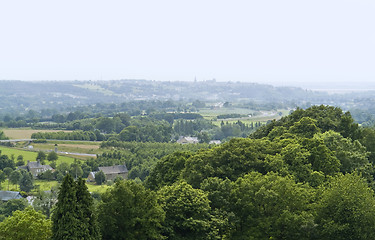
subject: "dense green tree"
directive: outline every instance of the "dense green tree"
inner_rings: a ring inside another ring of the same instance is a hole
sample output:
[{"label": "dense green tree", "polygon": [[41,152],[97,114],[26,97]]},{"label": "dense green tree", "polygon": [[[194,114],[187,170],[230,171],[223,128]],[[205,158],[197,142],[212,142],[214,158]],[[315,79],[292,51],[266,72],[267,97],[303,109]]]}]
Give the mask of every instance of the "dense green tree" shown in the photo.
[{"label": "dense green tree", "polygon": [[179,181],[170,186],[166,186],[159,190],[160,198],[160,203],[166,214],[165,220],[163,224],[163,234],[169,239],[174,239],[178,240],[183,239],[209,239],[211,231],[211,227],[210,223],[212,219],[210,212],[211,211],[208,198],[206,193],[199,189],[195,189],[190,185],[183,181]]},{"label": "dense green tree", "polygon": [[235,180],[239,177],[242,176],[251,171],[265,172],[264,160],[268,154],[274,155],[278,151],[274,143],[263,139],[239,139],[231,139],[230,141],[212,149],[201,151],[187,159],[185,164],[185,168],[182,172],[183,178],[194,187],[199,187],[200,183],[206,178],[211,177],[218,177],[223,179],[227,178],[231,180]]},{"label": "dense green tree", "polygon": [[142,185],[130,180],[126,181],[117,181],[113,188],[109,189],[106,193],[102,195],[102,201],[99,206],[99,221],[103,238],[104,239],[125,239],[134,240],[139,239],[143,240],[152,239],[162,239],[160,232],[160,228],[165,216],[164,212],[157,202],[157,197],[155,193],[143,187]]},{"label": "dense green tree", "polygon": [[51,221],[48,219],[46,219],[46,216],[40,213],[35,211],[31,206],[22,211],[17,211],[13,213],[13,216],[7,217],[4,221],[0,223],[0,239],[8,240],[11,239],[18,240],[16,239],[29,240],[39,239],[42,240],[46,240],[51,238]]},{"label": "dense green tree", "polygon": [[9,177],[9,181],[14,185],[19,184],[20,181],[22,177],[22,173],[21,175],[20,171],[13,171]]},{"label": "dense green tree", "polygon": [[[9,139],[8,136],[7,138],[3,131],[0,131],[0,140],[5,140]],[[4,121],[5,121],[5,120],[4,119]]]},{"label": "dense green tree", "polygon": [[67,239],[76,240],[81,239],[80,231],[82,230],[80,224],[77,202],[76,190],[75,183],[72,177],[68,173],[64,178],[59,191],[58,200],[54,211],[51,218],[53,223],[52,228],[52,239],[57,240],[69,240]]},{"label": "dense green tree", "polygon": [[60,163],[57,167],[57,171],[56,172],[62,173],[64,176],[69,172],[70,168],[69,164],[65,162]]},{"label": "dense green tree", "polygon": [[370,189],[365,181],[358,174],[354,173],[339,176],[333,179],[327,187],[323,188],[320,199],[317,206],[317,215],[316,219],[320,235],[319,239],[346,239],[375,239],[375,199],[373,190]]},{"label": "dense green tree", "polygon": [[34,181],[33,177],[30,172],[24,171],[21,172],[22,176],[19,183],[21,192],[22,191],[29,192],[34,188]]},{"label": "dense green tree", "polygon": [[212,178],[208,178],[203,181],[200,188],[207,193],[208,198],[210,202],[211,212],[212,217],[211,226],[213,236],[213,239],[230,239],[229,236],[231,236],[232,232],[236,225],[238,221],[238,219],[235,215],[232,209],[231,193],[233,189],[233,182],[228,179],[224,180],[216,177]]},{"label": "dense green tree", "polygon": [[[282,126],[289,130],[294,124],[301,121],[305,122],[301,127],[307,130],[304,134],[306,137],[306,134],[312,136],[319,128],[322,133],[331,130],[338,132],[345,137],[349,137],[353,139],[358,139],[360,135],[358,124],[354,123],[350,113],[344,113],[340,108],[331,106],[321,105],[319,106],[313,106],[304,110],[305,109],[298,108],[289,115],[284,117],[277,121],[273,121],[257,130],[257,131],[249,136],[253,138],[258,138],[267,137],[269,134],[275,127]],[[297,129],[292,129],[293,132]],[[304,124],[306,127],[302,127]],[[305,118],[305,120],[301,119]],[[306,122],[308,120],[309,123]]]},{"label": "dense green tree", "polygon": [[1,188],[1,183],[5,181],[6,179],[6,175],[5,174],[1,169],[0,172],[0,190]]},{"label": "dense green tree", "polygon": [[24,160],[23,155],[18,155],[17,159],[16,166],[21,166],[25,165],[25,161]]},{"label": "dense green tree", "polygon": [[115,122],[112,120],[114,119],[108,118],[103,117],[99,119],[96,124],[96,128],[105,133],[110,133],[115,130]]},{"label": "dense green tree", "polygon": [[22,198],[20,199],[13,199],[5,202],[1,202],[0,205],[0,222],[2,222],[4,218],[5,218],[12,215],[12,213],[18,210],[22,211],[23,210],[28,206],[27,200]]},{"label": "dense green tree", "polygon": [[314,171],[322,172],[326,175],[334,175],[340,171],[341,164],[335,155],[333,151],[332,151],[325,145],[324,140],[318,136],[311,139],[306,139],[303,143],[304,147],[309,151],[310,155],[308,156],[308,160],[312,167]]},{"label": "dense green tree", "polygon": [[54,175],[52,171],[53,170],[48,170],[38,175],[39,180],[40,179],[44,179],[50,181],[52,181],[54,179]]},{"label": "dense green tree", "polygon": [[99,228],[97,220],[97,216],[95,212],[93,199],[88,190],[84,180],[81,178],[79,178],[76,183],[76,187],[77,209],[78,217],[80,224],[80,229],[78,233],[78,239],[97,240],[101,239],[100,234]]},{"label": "dense green tree", "polygon": [[138,127],[134,126],[128,126],[120,132],[119,136],[121,141],[138,141],[139,131]]},{"label": "dense green tree", "polygon": [[310,234],[312,234],[314,229],[313,214],[309,211],[311,202],[314,196],[312,190],[308,185],[296,184],[292,178],[288,177],[282,177],[274,173],[269,173],[265,175],[256,172],[252,172],[240,178],[235,182],[231,194],[232,210],[239,219],[235,231],[233,232],[232,239],[310,239]]},{"label": "dense green tree", "polygon": [[58,156],[56,152],[54,151],[52,151],[48,153],[47,158],[48,161],[56,161],[58,158]]},{"label": "dense green tree", "polygon": [[45,160],[46,159],[46,155],[45,152],[41,151],[38,151],[38,153],[36,159],[37,160],[41,161],[41,162]]},{"label": "dense green tree", "polygon": [[361,143],[357,140],[352,141],[350,138],[345,138],[339,133],[332,131],[328,131],[324,133],[317,135],[316,138],[321,138],[324,142],[327,147],[332,151],[341,164],[340,168],[341,172],[345,173],[354,171],[356,169],[362,168],[368,164],[369,164],[368,157],[367,159],[369,153],[367,152],[365,147],[361,145]]},{"label": "dense green tree", "polygon": [[9,167],[7,168],[15,169],[15,162],[12,160],[6,155],[0,155],[0,170],[4,170],[2,169]]},{"label": "dense green tree", "polygon": [[198,134],[198,139],[200,142],[201,143],[208,143],[210,142],[210,138],[207,132],[203,132]]},{"label": "dense green tree", "polygon": [[312,138],[316,133],[320,132],[320,129],[316,126],[317,122],[318,121],[309,117],[303,117],[297,122],[296,122],[290,127],[289,132],[308,138]]},{"label": "dense green tree", "polygon": [[55,205],[55,203],[57,196],[56,192],[53,188],[51,192],[47,192],[43,191],[38,192],[34,199],[33,204],[32,204],[35,210],[42,212],[48,218],[50,218],[52,210],[52,209]]},{"label": "dense green tree", "polygon": [[13,172],[13,169],[9,167],[7,167],[3,169],[3,171],[5,175],[8,180],[8,189],[9,191],[10,180],[10,176]]},{"label": "dense green tree", "polygon": [[369,152],[369,161],[374,164],[375,162],[375,128],[362,128],[361,131],[362,138],[359,140],[363,146],[365,146],[367,151]]},{"label": "dense green tree", "polygon": [[192,154],[188,152],[175,152],[175,153],[168,155],[164,157],[159,161],[158,161],[156,165],[146,180],[146,186],[154,190],[158,189],[166,185],[171,185],[175,182],[179,180],[181,172],[184,168],[186,159],[190,157]]},{"label": "dense green tree", "polygon": [[106,181],[106,177],[103,171],[100,171],[96,173],[95,176],[95,180],[96,184],[101,185]]},{"label": "dense green tree", "polygon": [[69,173],[76,179],[80,177],[82,177],[83,173],[83,172],[80,162],[75,159],[74,163],[71,164],[70,167]]},{"label": "dense green tree", "polygon": [[192,102],[192,106],[196,107],[197,108],[204,108],[205,106],[205,102],[198,100],[196,100]]}]

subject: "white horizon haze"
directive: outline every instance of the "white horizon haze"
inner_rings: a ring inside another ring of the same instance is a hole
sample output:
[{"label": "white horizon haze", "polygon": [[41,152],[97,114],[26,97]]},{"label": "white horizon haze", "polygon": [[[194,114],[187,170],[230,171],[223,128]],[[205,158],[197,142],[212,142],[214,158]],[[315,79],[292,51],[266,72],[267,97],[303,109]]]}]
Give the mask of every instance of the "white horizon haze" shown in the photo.
[{"label": "white horizon haze", "polygon": [[375,34],[372,26],[375,21],[375,2],[368,0],[359,1],[337,0],[322,1],[275,0],[265,1],[242,0],[226,1],[219,0],[189,1],[179,1],[165,0],[155,1],[85,0],[75,1],[20,0],[18,1],[0,1],[0,80],[96,80],[141,79],[164,81],[197,81],[207,80],[252,82],[283,86],[296,86],[308,88],[375,88]]}]

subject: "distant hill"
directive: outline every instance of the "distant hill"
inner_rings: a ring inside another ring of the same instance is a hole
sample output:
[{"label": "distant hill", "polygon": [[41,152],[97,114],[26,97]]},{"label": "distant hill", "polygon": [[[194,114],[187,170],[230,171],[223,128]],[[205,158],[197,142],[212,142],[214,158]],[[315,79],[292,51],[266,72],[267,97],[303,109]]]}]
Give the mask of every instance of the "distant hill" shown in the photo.
[{"label": "distant hill", "polygon": [[77,107],[98,104],[118,104],[135,101],[166,101],[171,100],[175,101],[192,102],[196,100],[215,103],[242,103],[246,106],[255,106],[261,104],[272,106],[272,108],[289,108],[300,107],[305,108],[315,105],[326,104],[340,107],[345,111],[350,110],[357,121],[372,126],[375,122],[375,91],[349,91],[318,91],[308,90],[296,87],[278,87],[264,84],[237,82],[218,82],[214,80],[194,82],[170,81],[134,80],[128,80],[96,81],[8,81],[4,80],[0,81],[0,117],[8,114],[15,116],[21,113],[28,113],[29,117],[34,114],[31,110],[40,112],[44,116],[50,116],[61,111],[76,111]]},{"label": "distant hill", "polygon": [[276,87],[269,85],[252,83],[232,82],[217,82],[213,81],[195,82],[167,82],[144,80],[93,81],[3,81],[0,81],[0,107],[5,108],[41,109],[92,104],[97,103],[117,103],[126,101],[143,100],[194,100],[196,99],[208,101],[252,101],[263,102],[298,101],[314,101],[327,95],[324,93],[315,92],[293,87]]}]

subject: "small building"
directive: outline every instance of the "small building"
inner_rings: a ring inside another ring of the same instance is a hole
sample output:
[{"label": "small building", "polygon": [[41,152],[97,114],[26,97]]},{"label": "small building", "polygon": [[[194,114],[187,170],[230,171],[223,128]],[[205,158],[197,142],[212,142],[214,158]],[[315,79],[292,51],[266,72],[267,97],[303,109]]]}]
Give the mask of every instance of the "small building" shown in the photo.
[{"label": "small building", "polygon": [[219,140],[212,140],[208,143],[211,144],[216,144],[217,145],[221,144],[221,141]]},{"label": "small building", "polygon": [[28,162],[26,166],[22,166],[18,168],[20,169],[24,169],[30,172],[34,178],[37,178],[37,176],[46,171],[49,170],[53,171],[54,170],[51,166],[47,165],[42,165],[39,160],[35,162],[30,162],[28,159]]},{"label": "small building", "polygon": [[20,192],[12,191],[0,191],[0,200],[3,201],[7,201],[15,199],[20,199],[22,198],[22,194],[21,196]]},{"label": "small building", "polygon": [[90,172],[87,179],[88,182],[92,182],[95,181],[95,174],[100,171],[103,171],[106,177],[106,180],[113,180],[117,177],[120,177],[124,179],[127,179],[128,175],[128,170],[125,164],[124,165],[120,165],[104,167],[99,167],[99,171],[94,172]]},{"label": "small building", "polygon": [[199,143],[199,141],[197,137],[190,137],[180,136],[180,138],[175,142],[182,144],[194,144]]}]

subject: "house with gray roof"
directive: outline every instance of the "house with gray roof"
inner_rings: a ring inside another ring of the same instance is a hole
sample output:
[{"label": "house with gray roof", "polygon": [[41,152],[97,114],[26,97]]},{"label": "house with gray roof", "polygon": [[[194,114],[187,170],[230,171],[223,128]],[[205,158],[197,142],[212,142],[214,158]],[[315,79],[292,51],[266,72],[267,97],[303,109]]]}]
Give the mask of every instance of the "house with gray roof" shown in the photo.
[{"label": "house with gray roof", "polygon": [[22,197],[22,196],[19,192],[11,191],[0,191],[0,200],[3,201],[7,201],[15,199],[21,199]]},{"label": "house with gray roof", "polygon": [[47,165],[42,165],[39,160],[34,162],[30,162],[28,159],[28,162],[26,166],[22,166],[18,168],[20,169],[24,169],[30,172],[34,178],[37,178],[37,176],[46,171],[49,170],[53,171],[54,170],[51,166]]},{"label": "house with gray roof", "polygon": [[87,181],[95,181],[95,174],[100,171],[103,171],[106,177],[106,180],[113,180],[117,177],[122,177],[123,179],[127,179],[128,175],[128,170],[125,164],[123,165],[119,165],[104,167],[99,167],[99,171],[94,172],[90,172],[89,177],[88,175]]},{"label": "house with gray roof", "polygon": [[196,137],[180,136],[178,140],[175,142],[182,144],[194,144],[199,143],[199,141],[197,137]]}]

